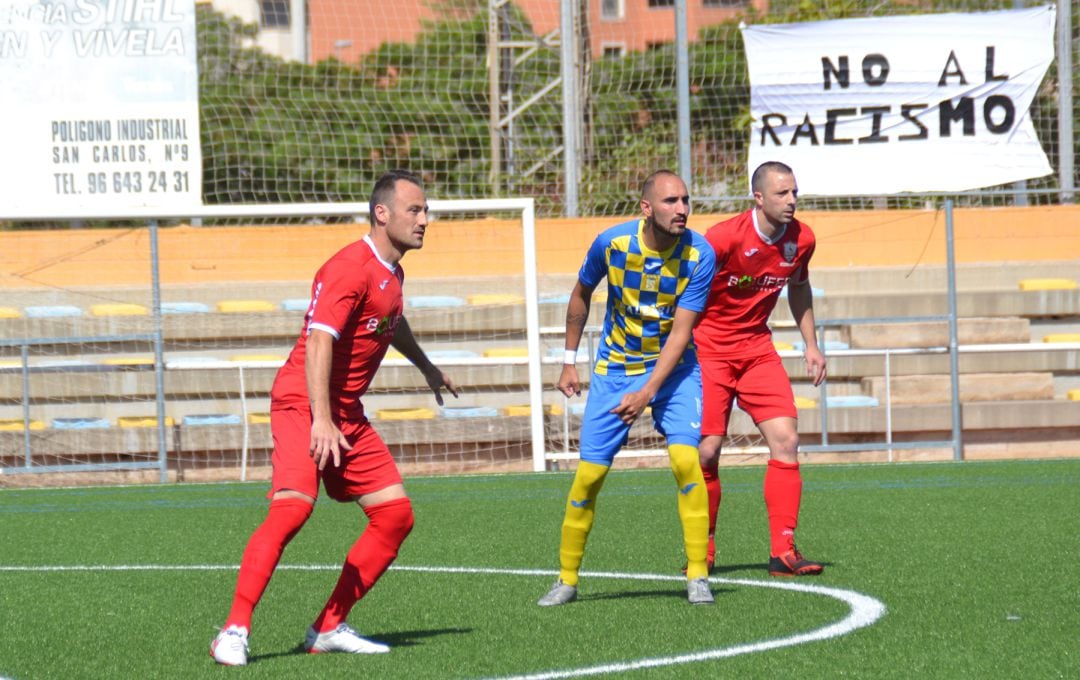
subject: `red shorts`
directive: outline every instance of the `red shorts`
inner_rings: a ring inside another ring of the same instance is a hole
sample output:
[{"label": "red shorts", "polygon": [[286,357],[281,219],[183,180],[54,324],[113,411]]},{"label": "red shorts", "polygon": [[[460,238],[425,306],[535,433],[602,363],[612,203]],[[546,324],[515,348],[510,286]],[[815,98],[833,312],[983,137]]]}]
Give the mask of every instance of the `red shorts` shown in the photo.
[{"label": "red shorts", "polygon": [[271,410],[271,428],[274,444],[272,459],[273,472],[270,496],[281,490],[293,490],[317,499],[320,477],[328,497],[341,502],[348,502],[359,496],[369,494],[402,482],[397,466],[387,446],[366,418],[361,421],[334,421],[352,446],[350,450],[342,452],[340,467],[334,467],[332,458],[320,473],[310,453],[311,414],[307,409],[283,408]]},{"label": "red shorts", "polygon": [[748,413],[756,424],[777,417],[797,417],[790,380],[778,354],[773,352],[756,357],[728,359],[700,358],[703,392],[702,435],[726,435],[733,402],[737,397],[739,408]]}]

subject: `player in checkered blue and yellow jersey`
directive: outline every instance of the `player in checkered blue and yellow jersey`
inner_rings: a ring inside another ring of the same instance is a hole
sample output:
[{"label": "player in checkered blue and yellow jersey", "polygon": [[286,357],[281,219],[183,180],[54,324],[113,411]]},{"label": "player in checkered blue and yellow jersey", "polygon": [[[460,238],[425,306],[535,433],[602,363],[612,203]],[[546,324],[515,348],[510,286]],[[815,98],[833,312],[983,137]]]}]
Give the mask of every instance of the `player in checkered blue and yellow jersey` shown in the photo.
[{"label": "player in checkered blue and yellow jersey", "polygon": [[579,571],[588,535],[592,527],[597,497],[616,454],[627,439],[631,425],[651,405],[654,427],[666,437],[671,465],[676,478],[678,506],[688,561],[688,600],[695,604],[713,603],[707,577],[706,552],[708,525],[707,496],[698,459],[701,413],[701,380],[691,332],[706,303],[715,268],[715,253],[701,235],[687,229],[689,196],[684,182],[671,171],[660,170],[644,181],[640,205],[644,218],[611,227],[598,236],[589,249],[569,301],[566,320],[566,355],[558,387],[568,398],[581,393],[575,353],[585,327],[594,290],[607,277],[608,299],[601,340],[589,388],[580,438],[580,459],[567,501],[560,542],[560,576],[551,590],[538,603],[543,606],[564,604],[576,600]]}]

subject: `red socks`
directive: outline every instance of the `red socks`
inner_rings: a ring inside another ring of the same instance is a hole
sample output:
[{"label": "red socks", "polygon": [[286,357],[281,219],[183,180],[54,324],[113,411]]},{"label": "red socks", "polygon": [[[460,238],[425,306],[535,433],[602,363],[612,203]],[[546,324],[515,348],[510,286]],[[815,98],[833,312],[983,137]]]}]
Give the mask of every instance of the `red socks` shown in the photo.
[{"label": "red socks", "polygon": [[243,555],[232,607],[224,627],[235,625],[251,629],[252,612],[263,594],[285,547],[302,527],[312,512],[313,506],[309,501],[293,498],[284,498],[271,501],[266,518],[250,538]]},{"label": "red socks", "polygon": [[780,556],[794,548],[794,536],[800,507],[802,482],[798,463],[787,463],[777,460],[769,460],[764,479],[764,495],[768,516],[772,557]]},{"label": "red socks", "polygon": [[415,521],[410,500],[406,497],[363,508],[369,519],[368,526],[349,551],[339,579],[327,603],[312,625],[320,633],[332,630],[345,621],[351,609],[373,586],[397,556],[399,548],[410,532]]},{"label": "red socks", "polygon": [[702,469],[708,496],[708,511],[709,515],[708,534],[710,538],[714,538],[718,515],[718,511],[722,496],[721,485],[718,475],[718,464],[711,467],[702,467]]}]

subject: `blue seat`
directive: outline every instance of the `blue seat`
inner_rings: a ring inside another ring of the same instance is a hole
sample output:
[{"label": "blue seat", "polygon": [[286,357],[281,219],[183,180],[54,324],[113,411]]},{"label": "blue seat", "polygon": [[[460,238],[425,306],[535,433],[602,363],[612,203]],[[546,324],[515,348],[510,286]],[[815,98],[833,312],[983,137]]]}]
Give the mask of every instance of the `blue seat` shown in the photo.
[{"label": "blue seat", "polygon": [[302,312],[306,312],[310,305],[310,298],[291,298],[283,300],[280,305],[282,310],[287,311]]},{"label": "blue seat", "polygon": [[457,296],[441,295],[428,295],[424,296],[412,296],[407,299],[407,306],[414,309],[423,308],[438,308],[459,307],[465,305],[465,300]]},{"label": "blue seat", "polygon": [[83,417],[54,418],[50,426],[56,429],[99,429],[111,427],[110,421],[105,418]]},{"label": "blue seat", "polygon": [[209,305],[197,302],[189,302],[182,301],[178,302],[161,302],[161,314],[209,313],[210,309]]},{"label": "blue seat", "polygon": [[564,305],[568,303],[570,299],[570,295],[567,293],[563,293],[559,294],[542,294],[539,299],[539,304],[557,304]]},{"label": "blue seat", "polygon": [[441,410],[441,415],[446,418],[465,418],[496,417],[499,415],[498,411],[495,407],[485,406],[479,406],[477,407],[443,407]]},{"label": "blue seat", "polygon": [[183,426],[205,426],[228,425],[238,425],[242,423],[241,416],[234,414],[196,414],[184,416],[181,422]]},{"label": "blue seat", "polygon": [[457,349],[438,349],[426,352],[427,356],[432,359],[452,359],[475,358],[481,356],[476,352],[471,350]]},{"label": "blue seat", "polygon": [[[849,345],[845,342],[828,340],[821,344],[821,349],[825,352],[830,352],[840,350],[845,350],[850,349]],[[805,350],[805,342],[801,340],[793,343],[793,349],[801,352]]]},{"label": "blue seat", "polygon": [[81,308],[71,305],[37,305],[25,307],[24,312],[26,317],[33,318],[58,317],[67,317],[82,316],[84,312]]},{"label": "blue seat", "polygon": [[829,408],[856,408],[875,407],[879,405],[878,400],[874,397],[866,395],[836,395],[826,397],[826,406]]},{"label": "blue seat", "polygon": [[572,415],[576,415],[580,416],[584,414],[585,410],[585,402],[575,402],[570,404],[568,408],[568,412]]}]

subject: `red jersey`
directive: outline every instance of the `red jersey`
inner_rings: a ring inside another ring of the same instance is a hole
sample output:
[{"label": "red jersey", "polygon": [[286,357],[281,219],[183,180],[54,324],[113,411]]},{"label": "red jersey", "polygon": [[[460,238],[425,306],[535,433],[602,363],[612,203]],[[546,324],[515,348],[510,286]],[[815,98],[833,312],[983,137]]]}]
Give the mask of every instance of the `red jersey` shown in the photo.
[{"label": "red jersey", "polygon": [[706,307],[694,331],[694,339],[700,357],[731,358],[748,358],[774,351],[767,322],[785,285],[791,280],[802,282],[808,278],[808,265],[815,248],[815,236],[807,225],[795,219],[771,240],[765,238],[758,229],[753,209],[710,227],[705,236],[716,252],[717,266]]},{"label": "red jersey", "polygon": [[312,330],[321,330],[335,336],[329,385],[332,410],[342,417],[357,418],[363,413],[360,398],[366,391],[389,346],[403,309],[402,286],[403,270],[380,259],[368,236],[361,241],[350,244],[331,257],[317,272],[312,285],[311,300],[304,322],[304,328],[288,359],[278,373],[271,390],[272,406],[309,407],[305,368],[306,340]]}]

